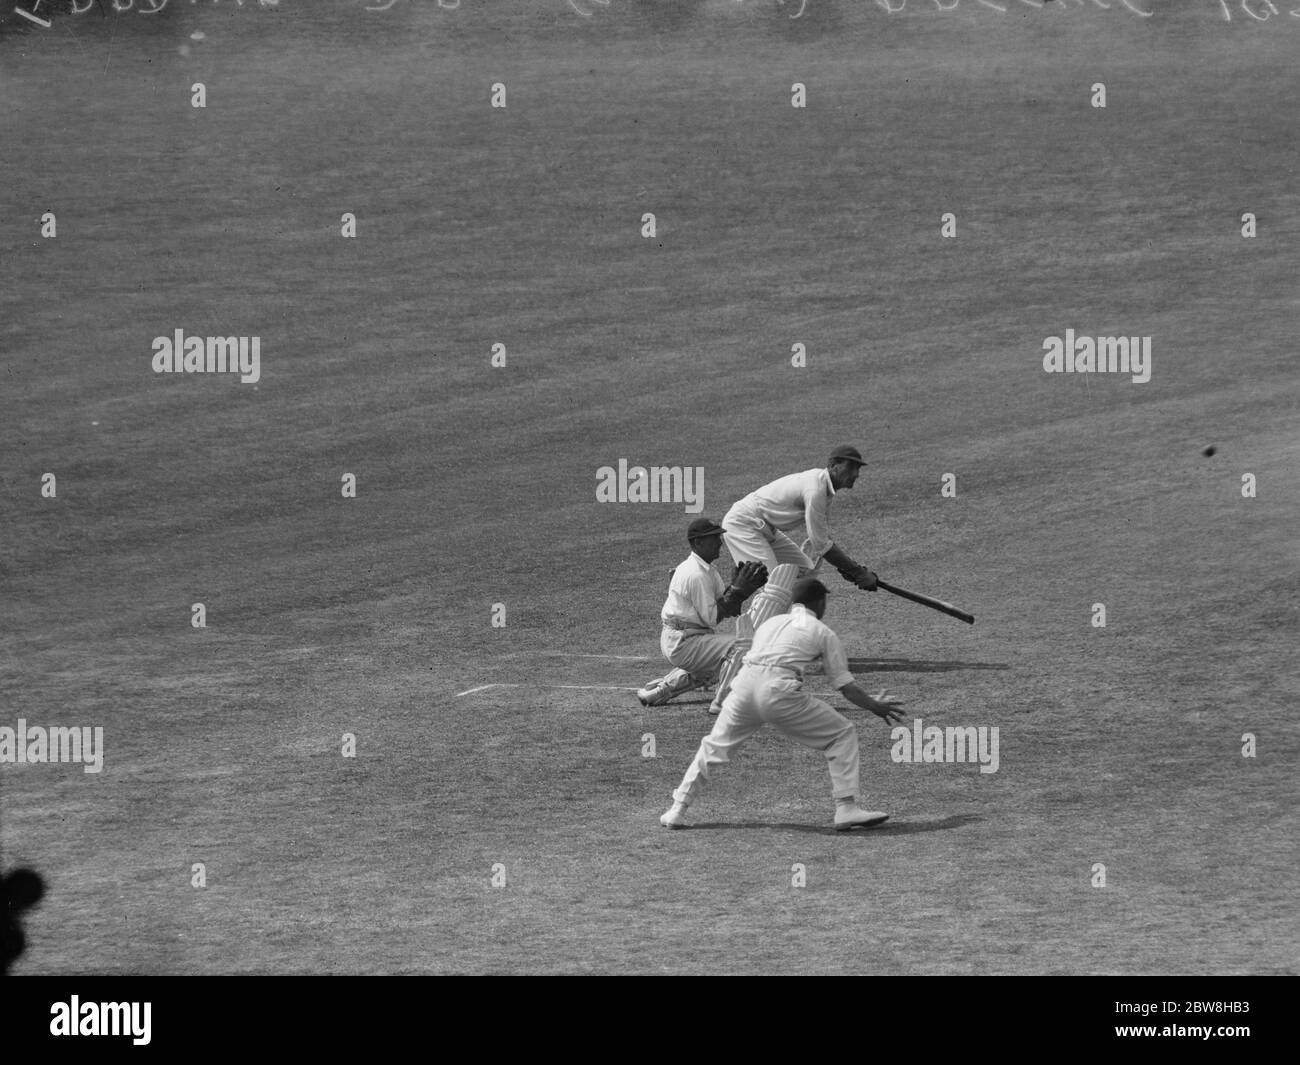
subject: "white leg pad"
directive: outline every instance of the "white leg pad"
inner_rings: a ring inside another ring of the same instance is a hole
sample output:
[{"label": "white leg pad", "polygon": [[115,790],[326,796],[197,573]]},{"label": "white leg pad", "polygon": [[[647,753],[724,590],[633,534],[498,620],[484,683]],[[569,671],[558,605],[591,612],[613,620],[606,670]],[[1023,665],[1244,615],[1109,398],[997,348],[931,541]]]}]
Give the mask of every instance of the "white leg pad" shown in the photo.
[{"label": "white leg pad", "polygon": [[800,567],[790,564],[782,564],[775,567],[769,574],[767,583],[755,595],[751,602],[747,615],[751,632],[756,631],[761,624],[770,618],[789,611],[791,605],[793,588],[799,577]]}]

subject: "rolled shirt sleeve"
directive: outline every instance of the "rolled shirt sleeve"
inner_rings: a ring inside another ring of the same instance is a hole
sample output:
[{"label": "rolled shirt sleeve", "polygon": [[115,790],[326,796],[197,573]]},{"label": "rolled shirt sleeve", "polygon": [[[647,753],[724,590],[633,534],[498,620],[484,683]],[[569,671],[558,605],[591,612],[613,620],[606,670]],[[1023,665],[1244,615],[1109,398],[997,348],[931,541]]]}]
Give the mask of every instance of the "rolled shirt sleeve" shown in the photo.
[{"label": "rolled shirt sleeve", "polygon": [[827,485],[821,478],[817,478],[804,492],[805,511],[804,520],[808,536],[806,553],[813,561],[817,561],[833,544],[829,529],[829,511],[830,495]]},{"label": "rolled shirt sleeve", "polygon": [[822,654],[824,672],[834,688],[839,689],[854,682],[855,678],[848,668],[847,656],[841,641],[836,633],[825,626]]}]

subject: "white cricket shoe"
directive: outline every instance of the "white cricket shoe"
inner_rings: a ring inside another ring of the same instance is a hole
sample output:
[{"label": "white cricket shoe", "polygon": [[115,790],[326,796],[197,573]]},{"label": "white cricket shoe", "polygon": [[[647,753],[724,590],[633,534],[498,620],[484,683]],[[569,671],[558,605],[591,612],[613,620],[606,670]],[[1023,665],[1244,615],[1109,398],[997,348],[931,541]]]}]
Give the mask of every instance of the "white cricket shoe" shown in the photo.
[{"label": "white cricket shoe", "polygon": [[669,810],[660,816],[660,824],[671,829],[680,829],[688,827],[685,818],[686,806],[681,803],[675,802]]},{"label": "white cricket shoe", "polygon": [[876,811],[867,811],[854,804],[846,806],[837,807],[834,819],[835,829],[839,831],[845,831],[857,827],[873,827],[886,821],[890,817],[887,813]]},{"label": "white cricket shoe", "polygon": [[667,685],[661,682],[657,682],[636,691],[637,697],[643,707],[658,706],[667,703],[673,694],[669,689]]}]

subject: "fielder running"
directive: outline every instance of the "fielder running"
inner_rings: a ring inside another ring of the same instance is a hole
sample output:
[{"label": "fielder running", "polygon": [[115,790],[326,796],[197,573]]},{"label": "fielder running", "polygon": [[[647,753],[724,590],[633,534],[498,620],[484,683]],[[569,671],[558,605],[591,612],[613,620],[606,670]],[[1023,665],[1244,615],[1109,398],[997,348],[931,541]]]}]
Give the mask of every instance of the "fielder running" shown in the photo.
[{"label": "fielder running", "polygon": [[805,746],[822,752],[827,759],[836,806],[834,825],[837,830],[874,826],[887,820],[887,813],[866,810],[857,805],[860,780],[858,737],[855,725],[826,703],[802,691],[804,673],[813,662],[820,660],[832,684],[849,700],[891,724],[903,718],[898,701],[887,699],[884,690],[873,699],[857,684],[847,667],[847,658],[839,637],[821,621],[826,608],[827,589],[818,579],[804,579],[795,584],[791,612],[771,618],[758,628],[741,670],[711,732],[703,740],[673,797],[673,806],[659,819],[666,828],[686,828],[685,813],[714,769],[727,761],[767,723]]},{"label": "fielder running", "polygon": [[[852,488],[864,462],[858,449],[844,444],[833,451],[824,469],[813,469],[782,477],[750,493],[731,507],[722,522],[725,543],[735,563],[758,562],[767,568],[768,580],[747,611],[737,619],[736,652],[723,669],[709,713],[718,714],[757,629],[770,618],[789,610],[795,580],[809,576],[825,560],[837,569],[845,579],[866,590],[876,591],[876,573],[856,562],[830,539],[828,508],[838,490]],[[800,548],[784,532],[803,523],[808,537]]]},{"label": "fielder running", "polygon": [[675,668],[666,676],[653,681],[636,693],[643,706],[661,706],[677,695],[712,682],[735,645],[735,638],[715,632],[721,619],[739,615],[744,601],[766,580],[766,569],[755,562],[738,566],[732,584],[728,588],[712,564],[721,555],[722,527],[704,517],[692,521],[686,532],[692,553],[675,569],[661,614],[663,626],[660,644],[663,654]]}]

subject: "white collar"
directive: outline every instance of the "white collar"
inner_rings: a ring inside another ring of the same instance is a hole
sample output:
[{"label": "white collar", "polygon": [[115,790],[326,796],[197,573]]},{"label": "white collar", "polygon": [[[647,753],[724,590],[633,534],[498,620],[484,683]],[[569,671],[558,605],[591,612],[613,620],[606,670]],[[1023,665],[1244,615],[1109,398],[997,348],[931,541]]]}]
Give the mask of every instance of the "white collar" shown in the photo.
[{"label": "white collar", "polygon": [[713,567],[711,563],[707,562],[696,552],[692,548],[690,556],[690,559],[694,561],[699,567],[705,570],[712,570]]}]

